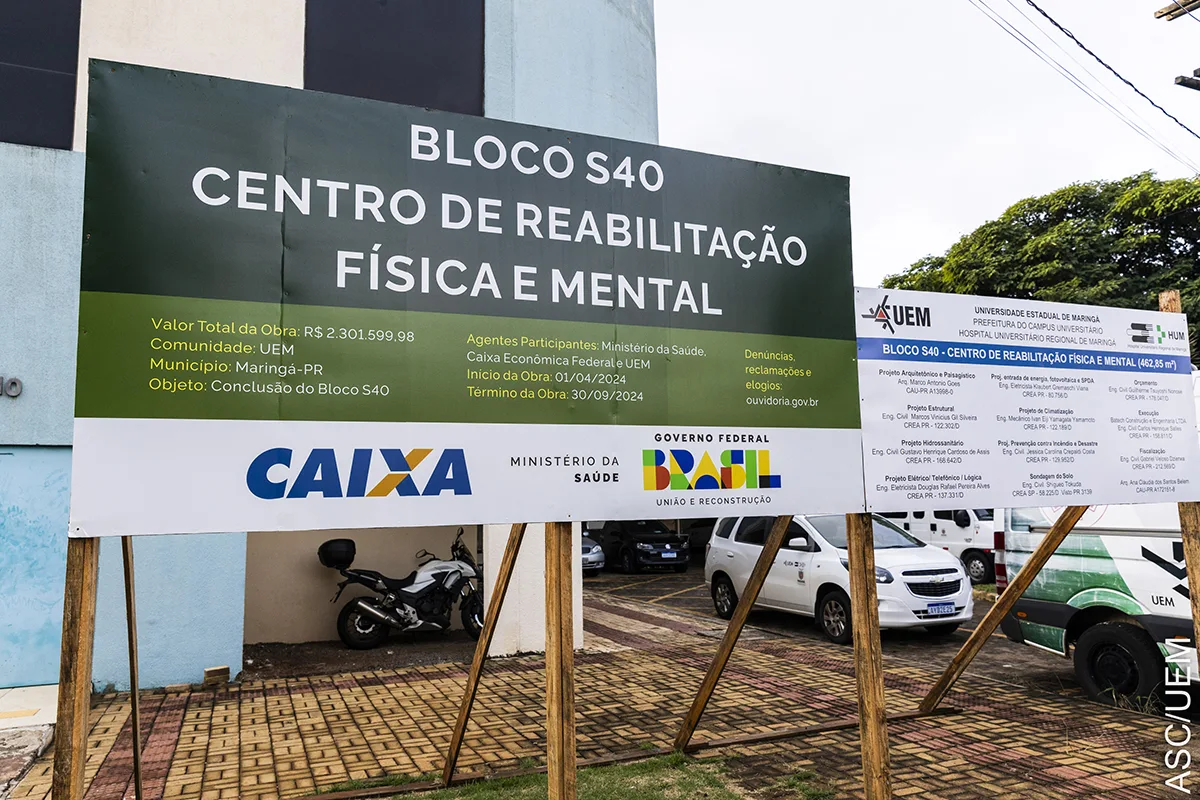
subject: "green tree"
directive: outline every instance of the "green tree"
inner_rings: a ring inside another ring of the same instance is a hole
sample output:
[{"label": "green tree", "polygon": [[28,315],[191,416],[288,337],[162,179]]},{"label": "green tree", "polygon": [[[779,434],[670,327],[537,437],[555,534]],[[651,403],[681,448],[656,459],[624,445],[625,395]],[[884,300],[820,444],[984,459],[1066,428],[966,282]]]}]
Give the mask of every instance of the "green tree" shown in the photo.
[{"label": "green tree", "polygon": [[1158,180],[1149,172],[1118,180],[1080,183],[1015,203],[1000,216],[960,239],[943,256],[928,256],[883,281],[884,287],[1147,309],[1158,309],[1158,291],[1175,288],[1182,292],[1183,308],[1191,321],[1194,342],[1200,320],[1200,179]]}]

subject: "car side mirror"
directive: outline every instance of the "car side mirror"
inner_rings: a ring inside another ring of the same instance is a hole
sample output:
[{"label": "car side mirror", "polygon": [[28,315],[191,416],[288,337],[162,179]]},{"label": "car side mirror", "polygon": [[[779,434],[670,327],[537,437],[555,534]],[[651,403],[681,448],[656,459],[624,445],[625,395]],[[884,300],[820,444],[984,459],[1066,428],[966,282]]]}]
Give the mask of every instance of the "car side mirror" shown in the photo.
[{"label": "car side mirror", "polygon": [[970,516],[966,510],[957,510],[954,515],[954,521],[958,527],[965,528],[970,526],[971,522]]},{"label": "car side mirror", "polygon": [[787,546],[792,549],[807,549],[809,546],[809,539],[805,536],[798,536],[800,537],[795,537],[789,540]]}]

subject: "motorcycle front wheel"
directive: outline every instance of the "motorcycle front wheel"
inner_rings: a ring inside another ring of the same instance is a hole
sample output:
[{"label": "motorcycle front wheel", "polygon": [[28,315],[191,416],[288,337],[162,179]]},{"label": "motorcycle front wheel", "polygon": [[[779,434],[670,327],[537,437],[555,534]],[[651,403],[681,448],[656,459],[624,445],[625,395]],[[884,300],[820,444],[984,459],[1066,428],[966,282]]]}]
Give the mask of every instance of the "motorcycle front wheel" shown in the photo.
[{"label": "motorcycle front wheel", "polygon": [[481,595],[477,592],[473,592],[468,596],[462,599],[460,607],[461,620],[464,628],[473,639],[477,640],[482,632],[484,611]]},{"label": "motorcycle front wheel", "polygon": [[341,639],[347,647],[357,650],[365,650],[372,649],[382,644],[386,639],[389,632],[386,625],[364,614],[358,609],[356,600],[352,600],[344,606],[339,615],[337,625],[338,632]]}]

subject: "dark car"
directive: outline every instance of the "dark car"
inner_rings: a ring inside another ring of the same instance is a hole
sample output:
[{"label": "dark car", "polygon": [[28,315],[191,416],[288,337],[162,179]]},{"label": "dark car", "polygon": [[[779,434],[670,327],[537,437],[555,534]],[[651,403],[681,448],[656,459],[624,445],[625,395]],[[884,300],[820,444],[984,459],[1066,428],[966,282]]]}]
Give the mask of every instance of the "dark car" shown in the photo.
[{"label": "dark car", "polygon": [[599,538],[607,563],[628,573],[638,572],[645,568],[671,568],[678,572],[686,572],[690,556],[690,548],[687,534],[674,533],[657,520],[607,521],[597,533],[593,527],[590,534],[594,538]]}]

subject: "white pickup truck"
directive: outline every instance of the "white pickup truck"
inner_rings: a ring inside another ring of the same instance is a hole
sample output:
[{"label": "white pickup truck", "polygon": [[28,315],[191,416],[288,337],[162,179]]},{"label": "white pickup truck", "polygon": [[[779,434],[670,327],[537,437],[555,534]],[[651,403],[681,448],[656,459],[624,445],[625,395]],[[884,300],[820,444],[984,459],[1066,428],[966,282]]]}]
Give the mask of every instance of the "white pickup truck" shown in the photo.
[{"label": "white pickup truck", "polygon": [[[1138,702],[1158,695],[1175,682],[1197,679],[1197,654],[1191,642],[1193,626],[1177,506],[1170,504],[1100,506],[1089,509],[1000,625],[1011,641],[1028,644],[1067,658],[1073,646],[1075,673],[1091,698],[1109,702]],[[998,509],[995,549],[997,588],[1001,592],[1027,561],[1062,509]]]}]

